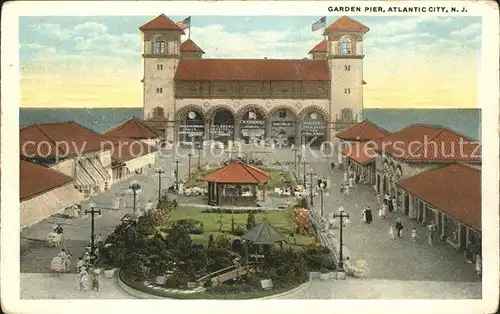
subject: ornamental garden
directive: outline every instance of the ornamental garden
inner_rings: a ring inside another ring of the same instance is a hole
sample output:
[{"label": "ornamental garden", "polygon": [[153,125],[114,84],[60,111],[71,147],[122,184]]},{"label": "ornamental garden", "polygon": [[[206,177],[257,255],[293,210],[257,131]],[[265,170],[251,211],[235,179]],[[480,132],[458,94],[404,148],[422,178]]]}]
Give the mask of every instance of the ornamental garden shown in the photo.
[{"label": "ornamental garden", "polygon": [[[307,282],[311,271],[320,271],[326,273],[336,268],[327,249],[316,244],[316,232],[310,222],[305,198],[297,198],[296,202],[285,208],[270,210],[257,209],[251,210],[235,210],[221,207],[217,210],[179,205],[175,200],[163,196],[156,208],[138,217],[124,220],[109,236],[100,250],[99,267],[106,269],[120,268],[118,275],[121,282],[134,290],[166,298],[215,299],[248,299],[269,296],[290,290]],[[203,174],[194,176],[190,179],[195,182],[207,174],[206,170]],[[277,182],[282,182],[283,174],[275,175]]]}]

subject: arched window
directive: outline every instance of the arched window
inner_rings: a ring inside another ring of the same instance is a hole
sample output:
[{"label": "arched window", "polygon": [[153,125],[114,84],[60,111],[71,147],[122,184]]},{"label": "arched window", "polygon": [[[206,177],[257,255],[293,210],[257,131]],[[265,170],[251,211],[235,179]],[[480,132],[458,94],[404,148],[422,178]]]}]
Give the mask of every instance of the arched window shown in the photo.
[{"label": "arched window", "polygon": [[164,109],[161,107],[156,107],[155,109],[154,107],[153,113],[153,117],[156,118],[163,118],[164,116]]},{"label": "arched window", "polygon": [[348,55],[352,54],[352,45],[351,38],[347,36],[341,38],[341,49],[340,54],[343,55]]},{"label": "arched window", "polygon": [[342,109],[341,114],[341,119],[344,121],[352,121],[353,119],[353,114],[351,109],[349,108],[344,108],[346,109]]}]

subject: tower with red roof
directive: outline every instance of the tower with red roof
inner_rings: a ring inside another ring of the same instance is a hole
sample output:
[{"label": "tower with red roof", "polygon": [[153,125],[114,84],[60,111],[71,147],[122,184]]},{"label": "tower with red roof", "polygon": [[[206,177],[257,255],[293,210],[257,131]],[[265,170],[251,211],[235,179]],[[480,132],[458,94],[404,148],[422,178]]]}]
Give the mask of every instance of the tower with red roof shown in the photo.
[{"label": "tower with red roof", "polygon": [[[179,26],[165,15],[163,13],[139,28],[143,36],[143,53],[142,51],[144,73],[143,82],[143,98],[144,118],[148,119],[173,120],[175,104],[175,89],[174,78],[181,54],[181,36],[185,33]],[[165,135],[168,141],[172,141],[175,130],[175,124],[165,126]]]}]

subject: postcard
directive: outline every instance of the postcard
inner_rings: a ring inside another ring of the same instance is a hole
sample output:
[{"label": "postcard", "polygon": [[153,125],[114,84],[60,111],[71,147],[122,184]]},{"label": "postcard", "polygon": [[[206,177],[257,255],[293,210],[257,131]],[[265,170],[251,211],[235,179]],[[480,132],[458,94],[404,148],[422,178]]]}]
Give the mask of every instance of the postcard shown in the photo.
[{"label": "postcard", "polygon": [[2,308],[6,313],[101,311],[106,305],[115,311],[260,311],[302,312],[315,307],[361,311],[413,311],[487,313],[497,310],[499,290],[499,198],[498,7],[491,2],[325,1],[296,1],[98,2],[21,2],[4,4],[2,20],[2,57],[1,260]]}]

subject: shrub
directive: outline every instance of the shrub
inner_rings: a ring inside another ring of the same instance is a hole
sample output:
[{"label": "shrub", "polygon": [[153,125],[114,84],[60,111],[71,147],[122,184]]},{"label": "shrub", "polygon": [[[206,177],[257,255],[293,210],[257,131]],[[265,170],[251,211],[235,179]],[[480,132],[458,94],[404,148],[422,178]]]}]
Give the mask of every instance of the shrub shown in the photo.
[{"label": "shrub", "polygon": [[179,288],[183,289],[186,288],[188,280],[187,276],[182,272],[178,270],[176,270],[172,275],[168,277],[166,281],[164,286],[170,288],[174,288],[178,289]]},{"label": "shrub", "polygon": [[317,246],[315,247],[310,247],[304,250],[301,255],[305,259],[308,269],[312,271],[317,271],[323,268],[331,269],[335,269],[335,265],[331,259],[329,255],[329,249],[325,247],[321,246]]},{"label": "shrub", "polygon": [[130,265],[130,268],[127,268],[128,274],[131,279],[135,281],[142,281],[148,278],[149,274],[149,269],[142,261],[138,261]]},{"label": "shrub", "polygon": [[234,235],[238,236],[242,236],[246,233],[244,229],[242,227],[238,226],[238,228],[237,226],[234,232]]},{"label": "shrub", "polygon": [[184,219],[182,220],[178,220],[172,223],[172,227],[175,228],[182,226],[190,234],[202,234],[204,230],[204,226],[203,222],[197,220],[191,219]]},{"label": "shrub", "polygon": [[256,224],[255,217],[255,216],[251,211],[248,215],[247,219],[247,223],[246,224],[247,230],[251,230],[255,225]]}]

